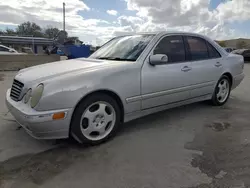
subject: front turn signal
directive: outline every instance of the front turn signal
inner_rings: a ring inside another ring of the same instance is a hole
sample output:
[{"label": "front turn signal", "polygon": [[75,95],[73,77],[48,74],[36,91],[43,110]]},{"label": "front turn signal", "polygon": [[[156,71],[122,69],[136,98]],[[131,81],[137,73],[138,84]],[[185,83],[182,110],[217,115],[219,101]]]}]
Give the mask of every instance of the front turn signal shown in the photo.
[{"label": "front turn signal", "polygon": [[52,119],[55,120],[57,120],[65,118],[65,112],[59,112],[61,113],[57,113],[53,114],[53,115]]}]

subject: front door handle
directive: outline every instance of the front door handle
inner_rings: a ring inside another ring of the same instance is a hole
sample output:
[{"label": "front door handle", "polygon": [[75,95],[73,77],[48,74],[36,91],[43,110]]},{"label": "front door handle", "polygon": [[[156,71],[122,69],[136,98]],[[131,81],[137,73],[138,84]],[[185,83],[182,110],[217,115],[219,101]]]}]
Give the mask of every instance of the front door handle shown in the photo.
[{"label": "front door handle", "polygon": [[221,67],[223,65],[219,62],[216,62],[215,66],[217,67]]},{"label": "front door handle", "polygon": [[191,69],[192,71],[192,68],[188,66],[184,66],[181,70],[181,71],[186,72],[190,71]]}]

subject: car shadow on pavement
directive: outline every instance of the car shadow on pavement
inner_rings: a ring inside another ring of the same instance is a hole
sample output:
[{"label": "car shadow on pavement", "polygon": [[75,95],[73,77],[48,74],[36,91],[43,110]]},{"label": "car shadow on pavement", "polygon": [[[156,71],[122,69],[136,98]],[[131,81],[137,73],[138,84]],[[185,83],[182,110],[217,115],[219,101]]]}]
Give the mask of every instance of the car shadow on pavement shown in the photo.
[{"label": "car shadow on pavement", "polygon": [[[6,182],[12,182],[14,187],[18,185],[18,182],[24,181],[28,181],[35,185],[41,185],[58,174],[59,174],[69,167],[78,160],[83,160],[86,158],[91,158],[92,153],[99,149],[105,148],[105,145],[110,144],[112,140],[99,146],[83,146],[79,144],[71,139],[64,139],[60,140],[56,140],[47,142],[47,143],[56,146],[53,148],[40,153],[32,154],[27,154],[14,157],[4,161],[0,163],[0,187],[6,184]],[[121,129],[118,134],[113,140],[114,141],[120,137],[118,136],[126,136],[129,134],[133,136],[134,132],[146,130],[153,127],[156,128],[162,126],[160,122],[168,120],[168,116],[174,118],[180,116],[177,114],[192,113],[196,108],[203,109],[208,108],[206,104],[202,103],[199,103],[168,110],[147,116],[130,122],[121,127]]]},{"label": "car shadow on pavement", "polygon": [[[99,146],[89,147],[80,145],[70,139],[65,139],[52,142],[56,147],[46,151],[35,154],[27,154],[11,158],[0,163],[0,187],[10,182],[14,186],[23,181],[28,181],[35,185],[40,185],[59,174],[78,161],[89,159],[99,150],[105,150],[105,147],[112,145],[112,141],[105,143]],[[229,104],[223,107],[212,107],[203,102],[180,107],[168,110],[147,116],[130,122],[123,125],[116,138],[114,138],[113,142],[117,142],[115,140],[119,140],[119,137],[124,137],[131,136],[136,137],[136,132],[146,131],[149,129],[156,129],[167,128],[171,127],[168,122],[178,122],[179,119],[186,118],[191,116],[194,118],[201,113],[210,115],[212,117],[217,116],[216,111],[222,111],[226,113],[218,113],[220,117],[225,118],[230,117],[233,110],[231,108],[237,100],[233,100]],[[194,156],[193,163],[193,167],[198,167],[203,157],[201,156]],[[229,128],[231,124],[227,125],[215,125],[209,128],[212,129],[223,129],[223,126]],[[178,126],[178,123],[174,124],[171,124],[171,126]],[[214,141],[211,146],[216,145]],[[190,149],[187,144],[186,149]],[[190,145],[195,148],[194,144]],[[197,141],[193,142],[197,144]]]},{"label": "car shadow on pavement", "polygon": [[28,181],[35,185],[42,185],[46,181],[52,178],[66,169],[75,162],[80,159],[82,160],[86,156],[90,156],[92,152],[85,152],[88,150],[92,150],[96,147],[83,147],[73,141],[69,139],[64,139],[66,140],[61,140],[56,143],[58,146],[54,148],[50,149],[46,151],[34,154],[27,154],[11,158],[7,160],[0,163],[0,187],[5,185],[6,183],[12,182],[14,187],[18,186],[18,182]]},{"label": "car shadow on pavement", "polygon": [[[142,130],[158,128],[160,127],[162,128],[163,126],[167,127],[171,126],[168,122],[171,120],[178,121],[183,118],[190,116],[192,116],[192,114],[196,114],[197,112],[211,108],[211,105],[206,102],[198,102],[200,103],[196,103],[178,107],[166,110],[149,115],[143,117],[124,124],[123,126],[122,124],[121,131],[117,134],[120,135],[127,134],[131,132],[131,133]],[[161,123],[164,122],[166,123]],[[176,126],[178,125],[173,125]]]}]

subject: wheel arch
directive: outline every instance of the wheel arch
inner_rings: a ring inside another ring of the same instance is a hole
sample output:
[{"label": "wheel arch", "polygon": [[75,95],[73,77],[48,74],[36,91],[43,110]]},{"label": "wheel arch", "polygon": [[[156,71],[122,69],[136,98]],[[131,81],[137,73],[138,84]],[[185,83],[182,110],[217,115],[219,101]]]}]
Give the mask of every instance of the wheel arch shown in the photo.
[{"label": "wheel arch", "polygon": [[233,83],[233,77],[231,73],[227,72],[226,72],[224,73],[223,73],[222,77],[224,75],[228,77],[230,81],[232,87]]},{"label": "wheel arch", "polygon": [[124,122],[124,106],[122,101],[120,97],[116,92],[106,89],[102,89],[98,90],[92,91],[88,93],[81,98],[80,99],[76,104],[73,111],[71,119],[70,123],[71,122],[76,109],[81,102],[85,100],[92,95],[97,94],[105,94],[112,97],[117,103],[121,111],[121,122]]}]

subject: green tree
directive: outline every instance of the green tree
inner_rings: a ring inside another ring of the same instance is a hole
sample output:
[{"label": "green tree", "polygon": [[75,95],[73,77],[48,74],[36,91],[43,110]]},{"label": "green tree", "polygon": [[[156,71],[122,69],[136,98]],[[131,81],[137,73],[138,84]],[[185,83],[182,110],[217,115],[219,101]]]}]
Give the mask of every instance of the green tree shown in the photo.
[{"label": "green tree", "polygon": [[23,36],[31,36],[38,37],[42,37],[45,35],[42,32],[42,30],[40,26],[35,23],[27,22],[25,22],[19,25],[18,26],[16,30],[17,34]]},{"label": "green tree", "polygon": [[80,38],[76,37],[67,37],[65,41],[66,44],[82,44],[83,42],[78,39]]},{"label": "green tree", "polygon": [[58,34],[60,31],[58,28],[56,28],[49,26],[49,27],[45,29],[44,34],[45,32],[45,37],[47,37],[52,39],[56,38]]},{"label": "green tree", "polygon": [[13,29],[11,29],[7,28],[5,32],[5,35],[16,35],[17,34],[15,30]]},{"label": "green tree", "polygon": [[80,39],[77,37],[69,37],[71,36],[67,37],[67,40],[75,41]]},{"label": "green tree", "polygon": [[248,48],[247,47],[247,45],[245,41],[241,40],[239,41],[238,41],[236,45],[238,49]]},{"label": "green tree", "polygon": [[[25,22],[19,25],[18,25],[16,29],[11,29],[7,28],[4,32],[4,30],[0,30],[0,35],[12,35],[36,37],[45,37],[49,38],[54,39],[59,43],[62,44],[65,42],[69,42],[73,43],[75,41],[79,41],[79,38],[77,37],[69,37],[67,32],[51,26],[46,27],[48,28],[43,29],[38,25],[36,23],[30,22]],[[81,40],[80,43],[82,43]]]},{"label": "green tree", "polygon": [[60,30],[55,39],[56,41],[57,39],[57,43],[58,41],[61,45],[62,44],[65,42],[68,37],[68,33],[66,31]]}]

